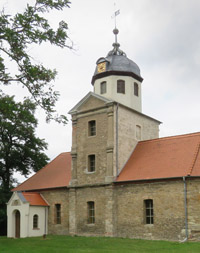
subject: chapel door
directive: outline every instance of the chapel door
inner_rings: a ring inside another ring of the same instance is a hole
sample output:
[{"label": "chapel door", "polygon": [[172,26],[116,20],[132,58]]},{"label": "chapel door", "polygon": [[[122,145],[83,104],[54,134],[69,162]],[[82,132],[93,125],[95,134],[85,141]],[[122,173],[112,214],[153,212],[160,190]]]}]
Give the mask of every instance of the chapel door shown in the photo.
[{"label": "chapel door", "polygon": [[15,214],[15,236],[16,238],[20,238],[20,212],[17,210]]}]

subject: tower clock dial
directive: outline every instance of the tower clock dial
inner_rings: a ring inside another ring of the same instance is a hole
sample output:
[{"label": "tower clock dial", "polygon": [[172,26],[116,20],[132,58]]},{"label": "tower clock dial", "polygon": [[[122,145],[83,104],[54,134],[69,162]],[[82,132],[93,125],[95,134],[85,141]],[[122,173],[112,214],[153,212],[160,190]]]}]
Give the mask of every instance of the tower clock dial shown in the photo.
[{"label": "tower clock dial", "polygon": [[101,62],[103,63],[99,63],[97,67],[98,73],[104,72],[106,69],[106,62]]}]

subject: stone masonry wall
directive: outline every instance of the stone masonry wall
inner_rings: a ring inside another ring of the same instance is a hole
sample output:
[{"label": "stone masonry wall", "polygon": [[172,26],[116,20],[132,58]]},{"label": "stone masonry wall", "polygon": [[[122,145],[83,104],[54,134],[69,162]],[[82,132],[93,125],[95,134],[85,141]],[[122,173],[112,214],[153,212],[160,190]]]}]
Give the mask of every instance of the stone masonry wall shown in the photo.
[{"label": "stone masonry wall", "polygon": [[[117,208],[117,212],[116,236],[120,237],[124,237],[148,239],[152,239],[159,240],[157,239],[172,240],[180,240],[185,238],[185,222],[184,199],[184,186],[182,181],[165,181],[167,182],[142,183],[138,184],[120,185],[116,186],[115,193],[115,197]],[[146,224],[145,219],[145,209],[144,200],[147,199],[153,199],[154,224]]]},{"label": "stone masonry wall", "polygon": [[196,240],[200,241],[200,179],[190,179],[186,178],[187,189],[187,193],[188,217],[188,229],[189,239],[192,240]]},{"label": "stone masonry wall", "polygon": [[[105,187],[92,187],[90,188],[84,188],[76,189],[76,214],[77,234],[79,235],[94,236],[99,235],[104,236],[105,234],[105,222],[106,204]],[[88,224],[87,219],[88,219],[88,215],[87,204],[88,201],[94,201],[95,203],[95,224]]]},{"label": "stone masonry wall", "polygon": [[139,125],[141,128],[141,140],[145,140],[154,139],[159,137],[159,124],[158,122],[154,120],[127,108],[123,106],[119,106],[118,113],[118,163],[119,172],[121,170],[130,156],[133,151],[139,140],[137,140],[136,135],[136,125]]},{"label": "stone masonry wall", "polygon": [[[49,208],[48,217],[48,234],[54,234],[65,235],[69,233],[69,206],[68,189],[60,189],[54,190],[56,189],[52,190],[46,191],[41,191],[41,193],[45,199],[46,199],[50,206]],[[56,224],[55,221],[55,204],[61,204],[61,224]]]},{"label": "stone masonry wall", "polygon": [[[79,185],[86,184],[90,184],[97,183],[105,181],[106,170],[107,164],[106,156],[107,134],[107,116],[106,112],[90,115],[83,117],[77,119],[76,139],[78,144],[77,147],[77,181]],[[96,136],[88,136],[88,122],[95,119],[96,123]],[[88,172],[88,156],[92,154],[96,155],[95,156],[95,172]]]},{"label": "stone masonry wall", "polygon": [[[186,237],[185,224],[184,193],[184,185],[183,180],[179,180],[144,183],[117,184],[104,186],[89,187],[75,187],[70,189],[73,190],[74,202],[71,206],[71,216],[69,218],[70,208],[69,189],[62,189],[45,191],[41,192],[50,205],[49,213],[48,234],[69,234],[69,222],[73,220],[70,234],[74,234],[87,236],[110,236],[136,238],[159,240],[172,240],[177,241],[182,240]],[[200,240],[200,179],[195,179],[191,180],[187,179],[187,193],[188,231],[190,240]],[[145,209],[144,200],[153,199],[154,224],[146,224],[145,219]],[[95,224],[88,224],[88,215],[87,202],[95,201]],[[57,203],[61,204],[61,224],[55,224],[55,211],[54,207]]]}]

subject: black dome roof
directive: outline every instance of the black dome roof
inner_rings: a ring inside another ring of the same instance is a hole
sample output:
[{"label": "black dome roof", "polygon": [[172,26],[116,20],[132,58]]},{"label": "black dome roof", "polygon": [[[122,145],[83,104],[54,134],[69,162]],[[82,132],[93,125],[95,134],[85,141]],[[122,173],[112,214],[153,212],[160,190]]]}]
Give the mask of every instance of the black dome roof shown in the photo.
[{"label": "black dome roof", "polygon": [[106,69],[104,72],[98,73],[98,69],[96,65],[96,67],[92,80],[92,84],[94,84],[95,80],[106,76],[115,75],[131,76],[135,78],[137,80],[142,82],[143,80],[140,73],[140,69],[137,64],[128,58],[124,52],[120,49],[119,50],[120,44],[116,41],[113,45],[113,49],[110,51],[106,57],[102,57],[97,60],[96,64],[98,65],[98,64],[102,62],[106,62]]}]

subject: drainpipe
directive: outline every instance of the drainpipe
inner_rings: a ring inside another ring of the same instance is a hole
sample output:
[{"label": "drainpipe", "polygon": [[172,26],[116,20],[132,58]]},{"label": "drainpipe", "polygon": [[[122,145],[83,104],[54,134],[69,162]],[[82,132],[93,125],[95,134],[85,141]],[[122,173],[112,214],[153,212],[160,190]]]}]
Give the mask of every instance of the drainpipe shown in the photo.
[{"label": "drainpipe", "polygon": [[116,173],[117,175],[115,176],[118,176],[118,170],[119,172],[118,163],[118,105],[119,105],[117,102],[116,113]]},{"label": "drainpipe", "polygon": [[183,240],[186,241],[188,240],[188,219],[187,204],[187,186],[186,182],[185,177],[183,177],[184,187],[184,202],[185,216],[185,230],[186,238]]},{"label": "drainpipe", "polygon": [[45,222],[44,226],[45,224],[44,236],[46,236],[47,232],[47,226],[46,228],[47,224],[47,207],[45,207]]}]

